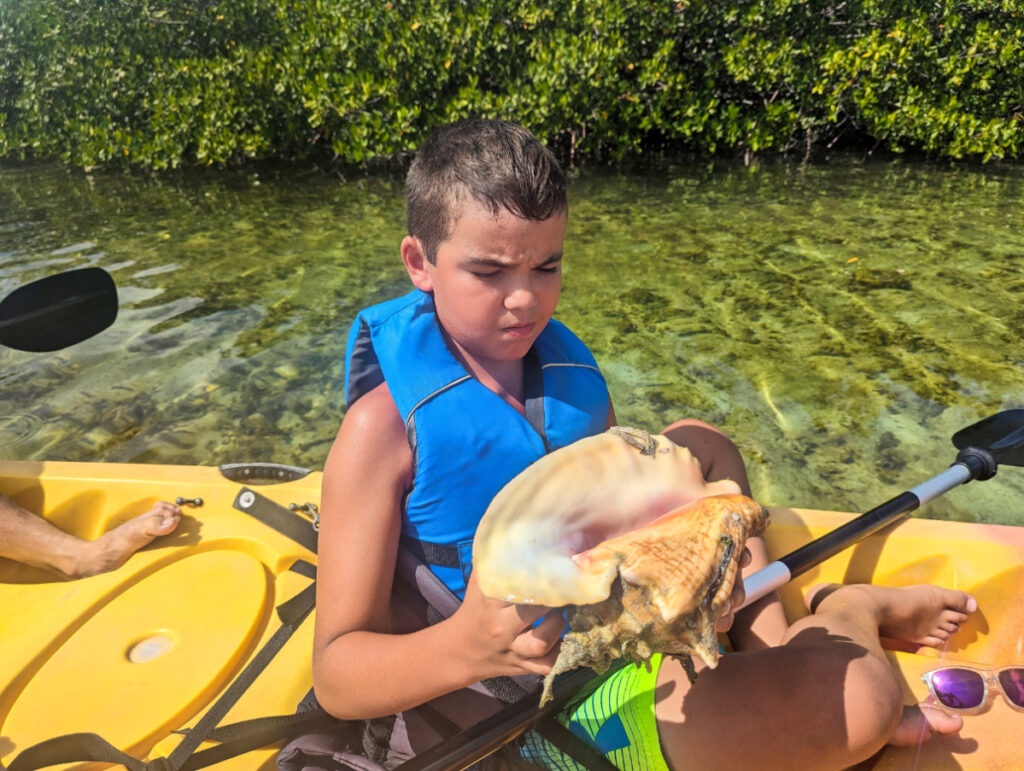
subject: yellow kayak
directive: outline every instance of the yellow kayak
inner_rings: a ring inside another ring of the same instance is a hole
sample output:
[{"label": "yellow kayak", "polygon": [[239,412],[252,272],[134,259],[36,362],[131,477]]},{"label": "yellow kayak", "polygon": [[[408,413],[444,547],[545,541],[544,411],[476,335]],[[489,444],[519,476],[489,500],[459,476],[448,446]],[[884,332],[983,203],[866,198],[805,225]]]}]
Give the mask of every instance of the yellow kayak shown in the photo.
[{"label": "yellow kayak", "polygon": [[[937,667],[956,663],[985,668],[1024,663],[1024,532],[1024,528],[914,518],[889,526],[786,584],[780,591],[790,621],[807,614],[802,598],[806,589],[821,582],[862,583],[895,586],[929,583],[969,591],[979,602],[979,611],[951,640],[945,652],[923,647],[915,653],[891,650],[890,659],[902,677],[906,704],[917,704],[929,696],[920,674]],[[982,714],[964,716],[964,728],[954,737],[934,737],[919,747],[903,748],[887,747],[872,769],[986,769],[1021,769],[1021,740],[1022,713],[1014,711],[997,695]],[[772,508],[772,523],[765,536],[771,556],[778,558],[848,521],[854,515],[824,511]]]},{"label": "yellow kayak", "polygon": [[[310,586],[314,551],[248,513],[243,504],[259,498],[306,509],[290,515],[301,528],[312,528],[311,505],[319,505],[321,475],[317,471],[297,480],[264,485],[229,480],[213,467],[51,462],[0,462],[0,492],[81,537],[92,538],[146,509],[156,500],[202,499],[202,505],[189,509],[177,531],[141,550],[116,572],[64,583],[42,571],[0,559],[0,760],[7,765],[25,748],[63,733],[92,732],[137,758],[167,757],[183,739],[180,730],[194,725],[281,625],[275,608]],[[944,661],[989,667],[1024,661],[1024,528],[912,519],[881,531],[788,583],[781,592],[791,619],[806,613],[801,596],[808,586],[824,581],[903,585],[926,582],[964,589],[976,595],[982,611],[954,637],[947,651],[891,652],[892,664],[902,675],[908,705],[928,695],[919,675]],[[1020,716],[997,697],[982,714],[967,716],[960,735],[934,738],[919,749],[886,749],[874,768],[981,769],[1020,768]],[[311,614],[221,721],[222,725],[259,717],[291,713],[311,686]],[[849,514],[774,507],[767,539],[772,556],[781,556],[850,519]],[[217,769],[274,769],[274,746],[220,762]]]},{"label": "yellow kayak", "polygon": [[[4,462],[0,464],[0,492],[72,533],[90,539],[149,508],[157,500],[202,499],[201,507],[182,506],[186,515],[174,533],[154,541],[114,572],[69,582],[56,579],[46,572],[0,559],[0,759],[7,765],[24,749],[50,737],[77,732],[95,733],[136,758],[167,756],[183,738],[176,730],[192,726],[281,624],[274,609],[312,584],[312,577],[290,569],[298,561],[316,565],[315,553],[233,505],[244,489],[285,506],[319,503],[321,474],[315,472],[297,481],[267,485],[230,482],[214,467],[54,462]],[[220,723],[227,724],[258,717],[292,713],[311,686],[312,617],[308,616]],[[273,747],[217,764],[222,769],[274,768]],[[291,514],[301,526],[304,514]]]}]

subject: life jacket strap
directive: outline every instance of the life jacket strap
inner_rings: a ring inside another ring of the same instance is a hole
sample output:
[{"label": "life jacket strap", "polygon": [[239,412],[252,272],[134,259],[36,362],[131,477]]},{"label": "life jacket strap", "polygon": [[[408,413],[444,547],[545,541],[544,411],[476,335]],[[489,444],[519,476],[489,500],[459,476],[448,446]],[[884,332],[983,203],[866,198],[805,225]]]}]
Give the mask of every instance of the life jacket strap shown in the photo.
[{"label": "life jacket strap", "polygon": [[402,545],[418,560],[429,565],[448,568],[461,568],[461,563],[459,551],[455,544],[430,542],[417,539],[410,536],[402,535],[401,540]]}]

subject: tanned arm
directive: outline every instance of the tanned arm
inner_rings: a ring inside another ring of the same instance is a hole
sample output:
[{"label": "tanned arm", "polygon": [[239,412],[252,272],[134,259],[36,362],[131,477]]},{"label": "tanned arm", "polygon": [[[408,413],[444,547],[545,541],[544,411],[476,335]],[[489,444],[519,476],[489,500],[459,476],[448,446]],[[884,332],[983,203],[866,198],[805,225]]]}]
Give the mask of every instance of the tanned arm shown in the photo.
[{"label": "tanned arm", "polygon": [[401,502],[411,482],[412,458],[403,422],[385,383],[361,398],[349,409],[325,465],[318,564],[317,609],[314,642],[314,686],[319,703],[338,718],[365,718],[392,714],[491,676],[527,673],[545,674],[550,668],[563,621],[555,613],[534,629],[531,625],[548,610],[541,607],[515,606],[483,598],[471,576],[465,602],[454,616],[436,625],[408,634],[388,634],[388,610],[401,526]]}]

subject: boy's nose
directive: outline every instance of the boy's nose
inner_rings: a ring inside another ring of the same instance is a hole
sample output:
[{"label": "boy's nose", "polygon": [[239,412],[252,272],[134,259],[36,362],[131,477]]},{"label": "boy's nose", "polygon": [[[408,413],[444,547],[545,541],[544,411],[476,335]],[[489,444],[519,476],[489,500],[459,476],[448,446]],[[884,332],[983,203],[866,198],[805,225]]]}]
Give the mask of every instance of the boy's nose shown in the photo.
[{"label": "boy's nose", "polygon": [[536,295],[528,286],[521,286],[515,288],[506,295],[504,306],[509,310],[529,308],[536,304]]}]

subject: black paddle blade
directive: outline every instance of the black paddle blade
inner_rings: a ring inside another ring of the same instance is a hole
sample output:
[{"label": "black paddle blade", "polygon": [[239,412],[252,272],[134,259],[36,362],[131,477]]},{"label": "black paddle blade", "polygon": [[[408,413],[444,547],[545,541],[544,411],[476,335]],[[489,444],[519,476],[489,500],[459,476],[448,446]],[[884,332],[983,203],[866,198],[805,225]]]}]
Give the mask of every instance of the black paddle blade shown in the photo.
[{"label": "black paddle blade", "polygon": [[116,287],[112,277],[102,268],[93,267],[64,272],[38,280],[17,289],[0,303],[0,344],[19,350],[33,352],[51,352],[79,343],[99,333],[111,325],[117,317],[118,303]]},{"label": "black paddle blade", "polygon": [[1000,465],[1024,466],[1024,408],[1003,411],[982,420],[957,432],[951,440],[958,449],[972,447],[987,450]]}]

